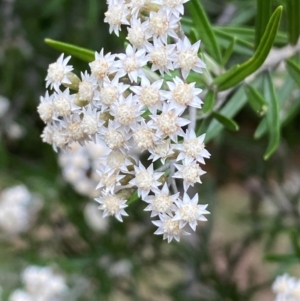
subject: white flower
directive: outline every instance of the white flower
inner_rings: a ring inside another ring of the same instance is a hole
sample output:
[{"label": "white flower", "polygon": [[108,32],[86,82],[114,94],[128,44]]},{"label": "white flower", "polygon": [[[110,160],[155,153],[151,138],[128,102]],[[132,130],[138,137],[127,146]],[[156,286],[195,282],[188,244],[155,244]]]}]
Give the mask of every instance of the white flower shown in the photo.
[{"label": "white flower", "polygon": [[110,3],[108,10],[105,14],[105,17],[104,22],[106,22],[110,25],[109,29],[109,33],[110,33],[114,32],[118,37],[119,35],[119,31],[122,24],[124,24],[128,25],[129,23],[127,19],[128,14],[129,16],[129,11],[125,5],[123,1],[123,3],[117,0],[111,0]]},{"label": "white flower", "polygon": [[10,295],[9,300],[10,301],[35,301],[35,300],[34,296],[33,296],[27,292],[23,290],[19,289],[17,289]]},{"label": "white flower", "polygon": [[156,194],[153,196],[154,195],[149,195],[143,200],[148,203],[150,204],[143,210],[148,211],[152,211],[151,213],[151,217],[153,217],[159,215],[159,213],[171,213],[171,212],[176,210],[177,208],[174,203],[178,198],[179,194],[179,193],[173,194],[175,195],[170,195],[170,193],[167,185],[166,182],[161,190],[157,189],[156,189],[152,191]]},{"label": "white flower", "polygon": [[184,8],[183,4],[189,1],[190,0],[156,0],[152,1],[155,3],[159,3],[165,7],[167,12],[167,13],[176,15],[178,18],[179,16],[184,14]]},{"label": "white flower", "polygon": [[53,99],[53,95],[49,96],[48,90],[43,98],[43,96],[40,97],[40,103],[38,107],[37,106],[37,110],[41,119],[46,123],[51,121],[54,111]]},{"label": "white flower", "polygon": [[82,121],[81,116],[80,114],[75,113],[61,121],[61,123],[62,127],[66,129],[68,139],[68,143],[74,142],[78,142],[83,145],[85,141],[88,136],[84,131],[84,129],[81,125]]},{"label": "white flower", "polygon": [[112,53],[107,53],[105,56],[103,48],[99,53],[95,52],[95,60],[90,63],[90,67],[92,75],[100,82],[109,75],[113,74],[113,73],[117,72],[118,67],[117,69],[115,58],[117,56],[110,54]]},{"label": "white flower", "polygon": [[185,134],[184,133],[181,127],[182,127],[186,125],[191,122],[190,121],[186,119],[179,117],[179,112],[175,109],[170,107],[170,105],[164,105],[162,109],[162,111],[160,115],[152,115],[150,116],[153,120],[151,124],[152,128],[157,130],[157,135],[163,137],[161,138],[169,137],[175,142],[177,143],[178,137],[178,136],[182,136]]},{"label": "white flower", "polygon": [[85,207],[84,210],[84,216],[87,224],[95,231],[101,233],[106,233],[108,229],[109,225],[109,224],[108,220],[103,218],[101,212],[97,210],[97,204],[95,203],[88,202]]},{"label": "white flower", "polygon": [[[100,158],[100,162],[103,164],[106,164],[108,168],[112,169],[114,171],[121,171],[127,173],[128,173],[128,171],[127,167],[133,165],[134,160],[126,154],[125,154],[118,150],[111,150],[110,153]],[[131,161],[129,160],[133,160],[133,162]]]},{"label": "white flower", "polygon": [[125,98],[121,96],[118,101],[114,103],[111,107],[110,114],[115,117],[114,121],[118,123],[122,126],[125,127],[129,126],[130,127],[135,126],[133,125],[141,119],[140,115],[144,112],[141,111],[142,107],[137,101],[137,97],[132,95],[133,94],[129,94],[127,98]]},{"label": "white flower", "polygon": [[98,91],[96,90],[98,85],[97,86],[97,82],[96,78],[90,75],[89,75],[87,71],[84,72],[86,73],[81,73],[81,76],[82,80],[79,84],[78,90],[78,94],[79,100],[84,101],[91,102],[94,100],[99,100]]},{"label": "white flower", "polygon": [[132,135],[134,142],[135,146],[136,146],[143,151],[145,150],[149,150],[150,148],[154,147],[154,143],[158,140],[158,137],[154,134],[152,129],[146,124],[144,120],[142,120],[141,123],[136,125],[133,129],[133,135]]},{"label": "white flower", "polygon": [[137,16],[140,10],[141,9],[152,2],[152,0],[131,0],[130,2],[129,0],[129,5],[131,9],[131,14],[135,16]]},{"label": "white flower", "polygon": [[102,139],[111,150],[120,150],[120,151],[125,153],[126,152],[124,151],[129,149],[127,142],[131,137],[126,131],[120,127],[120,125],[110,120],[109,119],[108,128],[102,127],[101,131],[101,137]]},{"label": "white flower", "polygon": [[180,239],[180,235],[189,235],[191,234],[185,231],[179,226],[180,222],[175,220],[173,220],[173,216],[172,215],[164,214],[160,214],[159,216],[160,220],[152,221],[153,224],[159,228],[154,232],[154,234],[159,235],[163,234],[163,239],[167,239],[169,244],[173,239],[174,239],[178,241],[179,243]]},{"label": "white flower", "polygon": [[171,70],[174,70],[173,63],[176,59],[176,55],[175,51],[176,45],[174,44],[170,45],[166,45],[160,40],[156,38],[153,39],[153,44],[151,44],[147,45],[148,59],[152,64],[151,70],[154,71],[159,70],[159,71],[162,76],[165,73],[171,74],[170,73]]},{"label": "white flower", "polygon": [[196,230],[197,222],[198,220],[202,221],[206,221],[207,220],[204,215],[205,214],[210,214],[210,212],[206,210],[206,209],[208,205],[198,205],[198,194],[196,194],[191,200],[187,193],[184,193],[183,200],[179,200],[175,201],[176,205],[177,205],[178,209],[175,213],[175,215],[172,220],[175,221],[179,221],[179,227],[182,228],[188,223],[190,226],[194,231]]},{"label": "white flower", "polygon": [[190,71],[192,70],[198,73],[202,73],[202,69],[206,67],[205,63],[198,57],[198,53],[200,45],[200,41],[198,41],[194,44],[192,45],[187,37],[184,37],[183,41],[179,39],[177,43],[177,52],[178,54],[177,59],[174,63],[174,67],[179,69],[180,67],[183,78],[186,79]]},{"label": "white flower", "polygon": [[125,177],[125,175],[119,175],[119,172],[117,172],[108,167],[109,166],[103,165],[101,164],[98,170],[97,171],[98,175],[100,176],[99,183],[96,188],[97,189],[101,188],[105,188],[107,192],[108,191],[114,191],[117,187],[121,186],[120,181],[121,179]]},{"label": "white flower", "polygon": [[166,11],[165,9],[161,9],[157,12],[150,12],[149,21],[149,31],[153,36],[154,37],[161,39],[163,43],[167,44],[167,37],[170,36],[176,39],[178,38],[177,33],[176,35],[175,30],[178,26],[179,22],[180,19],[174,15],[169,16]]},{"label": "white flower", "polygon": [[134,92],[135,92],[138,97],[139,102],[144,106],[149,109],[149,110],[152,114],[156,114],[157,110],[161,110],[163,101],[162,91],[160,90],[162,86],[163,82],[163,80],[158,80],[154,82],[151,85],[149,80],[145,78],[143,78],[141,82],[141,86],[131,86],[130,89]]},{"label": "white flower", "polygon": [[205,134],[201,135],[202,136],[197,137],[195,131],[193,130],[187,130],[184,136],[182,137],[184,138],[182,143],[181,144],[177,144],[173,147],[181,152],[179,153],[177,158],[178,162],[180,160],[190,161],[189,160],[193,159],[200,163],[205,164],[204,158],[210,158],[210,154],[205,148],[204,140],[205,138]]},{"label": "white flower", "polygon": [[171,108],[175,108],[182,112],[186,109],[187,106],[195,107],[200,109],[203,102],[202,101],[197,95],[199,95],[200,94],[202,90],[198,88],[195,88],[195,83],[186,83],[179,78],[180,77],[175,77],[172,82],[167,82],[170,91],[164,91],[163,93],[166,99],[168,99],[169,103],[171,104]]},{"label": "white flower", "polygon": [[70,116],[70,115],[75,108],[75,106],[73,104],[73,97],[74,96],[70,95],[69,87],[62,92],[59,88],[53,95],[53,99],[54,111],[56,117],[65,117]]},{"label": "white flower", "polygon": [[98,208],[103,211],[103,217],[111,216],[115,216],[118,220],[122,222],[122,216],[127,216],[129,215],[125,212],[124,208],[128,207],[128,205],[126,205],[127,200],[123,200],[121,199],[116,195],[111,193],[107,190],[102,191],[102,196],[99,196],[101,197],[95,199],[100,205]]},{"label": "white flower", "polygon": [[116,55],[118,56],[120,60],[119,65],[119,70],[117,74],[119,77],[123,77],[127,74],[131,82],[137,82],[138,77],[142,78],[146,76],[141,68],[147,64],[147,59],[145,55],[145,49],[141,49],[137,50],[134,48],[129,44],[126,48],[126,54],[121,54],[123,53]]},{"label": "white flower", "polygon": [[141,19],[132,18],[130,22],[130,27],[127,28],[128,32],[127,38],[126,39],[130,42],[132,46],[138,49],[141,48],[145,48],[146,45],[150,44],[150,43],[146,41],[151,37],[147,30],[148,26],[148,22],[141,23]]},{"label": "white flower", "polygon": [[101,111],[103,111],[110,107],[112,104],[116,102],[123,93],[124,92],[129,88],[129,85],[126,85],[120,82],[119,81],[119,77],[115,76],[112,80],[108,79],[109,78],[104,79],[102,89],[101,87],[99,95],[100,97],[100,104],[98,103],[94,104],[98,107],[100,106]]},{"label": "white flower", "polygon": [[161,160],[162,164],[165,164],[165,160],[167,159],[174,154],[173,148],[173,144],[171,144],[170,139],[166,139],[158,142],[157,143],[153,148],[149,149],[149,151],[151,154],[148,159],[148,160],[152,160],[153,162],[159,159]]},{"label": "white flower", "polygon": [[137,186],[138,197],[139,196],[143,199],[149,194],[151,190],[157,189],[161,184],[162,183],[157,180],[163,175],[163,172],[154,172],[153,164],[149,165],[150,166],[146,169],[140,161],[138,166],[134,166],[135,172],[135,178],[130,181],[129,184]]},{"label": "white flower", "polygon": [[200,176],[206,173],[206,172],[202,170],[196,161],[193,161],[189,160],[191,161],[187,161],[182,165],[174,164],[178,171],[173,175],[173,178],[178,178],[183,179],[183,183],[184,189],[186,192],[190,186],[194,186],[194,184],[198,183],[202,183],[200,179]]},{"label": "white flower", "polygon": [[293,278],[286,274],[279,276],[277,276],[272,286],[272,289],[275,294],[280,294],[287,295],[289,294],[292,287]]},{"label": "white flower", "polygon": [[56,62],[49,65],[46,78],[46,89],[49,85],[52,90],[53,87],[56,91],[62,83],[71,84],[71,81],[68,79],[67,74],[73,70],[73,66],[68,66],[68,63],[71,57],[72,56],[68,56],[68,57],[64,59],[64,54],[61,54],[61,55]]}]

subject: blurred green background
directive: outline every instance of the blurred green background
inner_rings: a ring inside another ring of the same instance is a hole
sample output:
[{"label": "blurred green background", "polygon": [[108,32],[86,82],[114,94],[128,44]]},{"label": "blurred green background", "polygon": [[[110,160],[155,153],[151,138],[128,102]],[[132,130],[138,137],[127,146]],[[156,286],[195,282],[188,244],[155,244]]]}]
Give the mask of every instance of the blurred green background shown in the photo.
[{"label": "blurred green background", "polygon": [[[32,228],[28,232],[12,237],[0,234],[0,283],[3,300],[7,300],[12,291],[21,286],[19,274],[29,264],[53,266],[66,277],[71,293],[63,300],[130,300],[149,301],[206,300],[219,301],[274,300],[270,287],[274,277],[282,272],[289,271],[299,275],[299,255],[295,251],[300,225],[299,205],[300,183],[300,115],[298,110],[282,130],[282,137],[278,152],[268,161],[264,161],[263,156],[267,143],[265,138],[254,142],[253,133],[260,119],[247,105],[234,117],[241,129],[236,133],[224,131],[206,147],[212,155],[205,169],[207,173],[199,190],[203,203],[209,203],[210,216],[208,222],[201,224],[196,234],[178,243],[168,244],[152,234],[156,230],[144,209],[145,205],[137,201],[127,210],[130,216],[122,224],[110,217],[108,229],[99,232],[89,226],[84,214],[85,205],[94,201],[77,193],[64,179],[58,164],[58,156],[49,145],[42,143],[40,136],[44,126],[37,113],[38,98],[45,93],[45,78],[48,65],[57,59],[60,54],[43,43],[45,37],[51,38],[98,51],[104,46],[106,52],[122,52],[125,38],[124,33],[120,39],[108,33],[108,25],[103,23],[106,2],[97,0],[49,0],[45,1],[1,0],[0,5],[0,96],[9,99],[9,108],[0,119],[0,189],[22,183],[41,198],[43,205]],[[256,0],[228,1],[202,1],[213,24],[253,27],[255,23]],[[87,64],[73,58],[71,62],[77,70],[87,70]],[[232,63],[245,58],[237,55],[232,58]],[[299,93],[299,88],[292,86],[294,93]],[[274,1],[274,6],[285,1]],[[280,26],[285,30],[285,19]],[[284,258],[276,255],[283,254]]]}]

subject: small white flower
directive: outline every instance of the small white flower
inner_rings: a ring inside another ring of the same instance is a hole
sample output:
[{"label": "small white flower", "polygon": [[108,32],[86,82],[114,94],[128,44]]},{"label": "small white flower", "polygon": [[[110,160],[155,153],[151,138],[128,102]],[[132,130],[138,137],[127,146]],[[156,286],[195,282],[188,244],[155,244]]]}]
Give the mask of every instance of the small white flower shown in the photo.
[{"label": "small white flower", "polygon": [[117,72],[118,67],[117,69],[115,58],[117,56],[110,54],[112,53],[107,53],[105,56],[103,48],[99,53],[95,52],[95,60],[90,63],[90,67],[92,75],[100,82],[109,75],[113,74],[113,73]]},{"label": "small white flower", "polygon": [[178,171],[173,175],[173,178],[178,178],[183,179],[183,183],[184,189],[186,192],[190,186],[194,186],[194,184],[198,183],[202,183],[200,179],[200,176],[206,173],[206,172],[202,170],[196,161],[187,161],[182,165],[174,164]]},{"label": "small white flower", "polygon": [[[134,161],[133,159],[125,154],[118,150],[113,150],[109,152],[111,153],[101,157],[100,160],[102,164],[106,164],[108,168],[109,168],[114,171],[121,171],[127,173],[128,173],[128,169],[127,168],[128,166],[132,166]],[[131,161],[130,160],[130,159],[133,160],[133,162]]]},{"label": "small white flower", "polygon": [[98,91],[96,90],[98,85],[97,82],[96,78],[90,75],[89,75],[87,71],[84,72],[86,73],[81,73],[81,76],[82,80],[79,84],[78,91],[79,100],[83,101],[87,101],[90,103],[94,100],[99,100]]},{"label": "small white flower", "polygon": [[272,289],[275,294],[280,294],[287,295],[289,294],[292,287],[293,278],[288,275],[289,274],[285,274],[277,277],[276,278],[272,286]]},{"label": "small white flower", "polygon": [[51,121],[54,111],[53,99],[53,95],[49,96],[48,90],[43,98],[43,96],[40,97],[40,103],[38,107],[37,106],[37,110],[41,119],[46,123]]},{"label": "small white flower", "polygon": [[200,163],[205,164],[204,158],[210,158],[210,154],[205,148],[204,140],[205,138],[205,134],[201,135],[202,136],[197,137],[195,131],[193,130],[187,130],[184,136],[182,137],[184,138],[182,143],[181,144],[177,144],[173,147],[181,152],[179,154],[176,160],[183,160],[187,161],[193,159]]},{"label": "small white flower", "polygon": [[171,220],[175,221],[179,221],[179,227],[182,228],[188,223],[190,226],[194,231],[196,230],[197,222],[198,220],[202,221],[206,221],[207,220],[204,215],[205,214],[210,214],[210,212],[206,210],[206,209],[208,205],[198,205],[198,194],[197,194],[191,199],[186,192],[185,194],[184,192],[183,201],[179,200],[175,201],[176,204],[178,208],[173,219]]},{"label": "small white flower", "polygon": [[198,53],[200,45],[200,41],[197,41],[195,44],[191,45],[191,43],[187,37],[184,37],[183,41],[179,39],[177,43],[177,52],[178,54],[177,59],[174,63],[174,67],[179,69],[180,67],[183,78],[186,79],[190,71],[192,70],[198,73],[202,73],[202,69],[206,67],[205,63],[198,57]]},{"label": "small white flower", "polygon": [[114,32],[118,37],[119,35],[120,28],[122,24],[128,25],[129,23],[127,19],[127,17],[130,13],[125,4],[117,0],[111,0],[110,3],[108,10],[105,14],[105,17],[104,22],[106,22],[110,25],[109,29],[109,33],[110,33]]},{"label": "small white flower", "polygon": [[121,54],[123,53],[116,55],[118,56],[120,60],[119,65],[119,70],[117,74],[119,77],[123,77],[127,74],[131,82],[137,82],[138,77],[142,78],[146,76],[141,68],[147,64],[147,59],[145,55],[145,49],[141,49],[137,50],[134,48],[129,44],[126,48],[126,54]]},{"label": "small white flower", "polygon": [[157,110],[161,110],[162,108],[163,98],[161,89],[163,82],[163,80],[158,80],[154,82],[151,85],[149,80],[145,78],[143,78],[141,82],[141,86],[131,86],[130,88],[138,97],[139,102],[144,106],[149,109],[149,110],[152,114],[156,114]]},{"label": "small white flower", "polygon": [[139,196],[143,199],[149,194],[151,190],[157,189],[161,184],[162,183],[157,180],[163,175],[163,172],[154,172],[153,165],[154,164],[148,165],[150,166],[146,169],[140,161],[138,166],[134,166],[135,172],[135,178],[130,181],[129,184],[137,186],[138,190],[137,191]]},{"label": "small white flower", "polygon": [[124,175],[119,175],[119,172],[116,172],[107,166],[101,164],[97,171],[98,175],[100,176],[99,183],[95,189],[104,188],[108,191],[113,191],[119,186],[121,186],[120,181],[123,177],[124,179]]},{"label": "small white flower", "polygon": [[62,83],[71,84],[71,81],[68,79],[67,74],[73,70],[73,66],[68,66],[68,63],[71,57],[72,56],[68,56],[68,57],[64,59],[64,54],[61,54],[61,55],[56,62],[49,65],[46,78],[46,89],[49,85],[52,90],[53,87],[56,91]]},{"label": "small white flower", "polygon": [[111,150],[120,150],[120,151],[125,153],[126,148],[128,151],[129,147],[127,143],[127,141],[132,137],[120,127],[120,125],[110,120],[107,128],[103,127],[100,132],[101,133],[101,137],[102,139]]},{"label": "small white flower", "polygon": [[167,159],[174,154],[173,148],[173,144],[171,144],[170,139],[166,139],[158,142],[152,147],[154,148],[149,149],[149,151],[151,154],[148,159],[148,160],[152,160],[153,162],[159,159],[161,160],[162,164],[165,164],[165,160]]},{"label": "small white flower", "polygon": [[141,23],[141,19],[132,18],[130,22],[130,27],[127,28],[128,32],[127,38],[126,39],[130,42],[132,46],[138,49],[141,48],[145,48],[145,46],[150,44],[151,43],[147,42],[148,40],[151,36],[148,32],[147,30],[148,26],[148,21]]},{"label": "small white flower", "polygon": [[115,76],[112,80],[108,79],[109,78],[104,79],[102,89],[101,87],[99,95],[100,99],[100,103],[96,102],[94,106],[100,107],[101,111],[103,111],[110,107],[112,104],[116,102],[123,93],[124,92],[129,88],[129,85],[126,85],[120,82],[119,81],[119,77]]},{"label": "small white flower", "polygon": [[154,221],[152,221],[153,224],[159,228],[154,232],[154,234],[159,235],[163,235],[163,239],[167,239],[169,244],[173,239],[174,239],[179,242],[180,240],[180,236],[183,235],[189,235],[191,234],[187,232],[180,228],[180,221],[174,220],[172,215],[164,214],[160,214],[159,216],[160,220]]},{"label": "small white flower", "polygon": [[152,64],[151,70],[154,71],[159,70],[159,71],[162,76],[165,73],[171,74],[170,73],[171,70],[174,70],[173,63],[176,59],[176,55],[175,51],[176,45],[174,44],[170,45],[166,45],[160,40],[154,37],[153,41],[153,45],[151,44],[147,45],[148,59]]},{"label": "small white flower", "polygon": [[30,294],[24,290],[18,289],[17,289],[10,295],[9,300],[10,301],[34,301],[35,298]]},{"label": "small white flower", "polygon": [[81,116],[80,114],[75,113],[61,121],[61,123],[62,127],[66,129],[68,138],[69,139],[68,143],[74,142],[78,142],[83,145],[85,141],[88,136],[84,131],[84,130],[81,125],[82,121]]},{"label": "small white flower", "polygon": [[56,117],[66,117],[71,115],[72,111],[72,109],[76,109],[75,108],[73,104],[73,96],[71,95],[70,94],[69,88],[68,88],[63,91],[62,92],[59,88],[53,95],[53,99],[54,111]]},{"label": "small white flower", "polygon": [[129,0],[129,5],[131,9],[131,14],[135,16],[137,16],[140,10],[148,4],[149,4],[153,1],[151,0],[131,0],[130,2]]},{"label": "small white flower", "polygon": [[190,121],[186,119],[179,117],[179,113],[176,109],[172,108],[170,108],[170,105],[164,105],[162,109],[162,111],[160,115],[153,115],[149,116],[153,119],[152,125],[151,123],[152,128],[157,130],[157,135],[163,137],[161,138],[170,137],[176,144],[179,136],[183,136],[184,134],[182,127],[190,123]]},{"label": "small white flower", "polygon": [[138,124],[133,128],[133,132],[132,136],[134,141],[135,146],[136,146],[143,151],[145,150],[149,150],[150,148],[154,147],[154,143],[158,140],[158,137],[154,134],[152,129],[146,124],[144,120],[142,120],[140,124]]},{"label": "small white flower", "polygon": [[164,43],[167,44],[167,37],[170,36],[176,39],[178,38],[177,33],[176,35],[175,30],[178,26],[180,19],[174,15],[170,16],[167,13],[165,9],[161,9],[157,12],[150,12],[149,21],[149,32],[155,37],[159,39]]},{"label": "small white flower", "polygon": [[151,213],[151,217],[153,217],[159,215],[159,213],[171,213],[171,212],[176,210],[177,208],[174,203],[178,198],[179,194],[179,193],[173,194],[175,195],[170,195],[170,193],[167,185],[166,182],[161,190],[158,190],[160,189],[154,190],[155,195],[149,195],[143,200],[148,203],[150,204],[143,210],[148,211],[152,211]]},{"label": "small white flower", "polygon": [[52,139],[52,144],[54,151],[58,152],[57,151],[58,148],[63,149],[67,147],[69,142],[69,136],[67,130],[61,126],[61,123],[56,122],[52,127],[48,127],[46,132],[42,133],[44,134],[43,139],[49,139],[48,141],[50,141],[50,140],[49,137],[46,137],[46,135],[52,135],[51,141]]},{"label": "small white flower", "polygon": [[183,4],[189,1],[190,0],[155,0],[152,2],[156,3],[160,2],[162,6],[163,5],[165,7],[168,14],[173,14],[179,17],[179,15],[183,15],[184,13],[184,8]]},{"label": "small white flower", "polygon": [[121,223],[123,221],[121,216],[127,216],[129,215],[125,212],[124,208],[128,207],[128,205],[126,205],[127,200],[120,199],[117,195],[111,193],[107,190],[104,190],[99,198],[95,198],[95,199],[100,205],[98,208],[103,211],[103,217],[111,216],[115,216]]},{"label": "small white flower", "polygon": [[137,97],[131,94],[126,98],[125,99],[122,95],[118,101],[114,103],[111,107],[110,114],[115,117],[114,121],[125,127],[128,126],[132,127],[137,122],[141,119],[140,115],[144,112],[141,111],[142,105],[138,104]]},{"label": "small white flower", "polygon": [[175,108],[183,112],[186,108],[188,106],[194,107],[200,109],[203,102],[202,101],[197,95],[199,95],[202,91],[201,89],[197,88],[195,88],[195,83],[186,83],[179,78],[180,77],[175,77],[172,82],[167,82],[170,91],[164,91],[163,93],[166,99],[168,99],[170,104],[172,108]]}]

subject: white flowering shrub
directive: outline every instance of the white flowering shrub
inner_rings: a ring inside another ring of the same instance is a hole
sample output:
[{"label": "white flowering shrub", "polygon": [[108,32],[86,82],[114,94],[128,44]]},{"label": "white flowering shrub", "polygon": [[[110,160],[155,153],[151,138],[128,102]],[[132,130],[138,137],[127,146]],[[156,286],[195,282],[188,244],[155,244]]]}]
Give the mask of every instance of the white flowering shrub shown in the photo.
[{"label": "white flowering shrub", "polygon": [[[82,71],[80,80],[73,72],[73,67],[68,64],[70,59],[62,54],[56,62],[49,65],[46,81],[48,90],[38,106],[39,115],[46,124],[42,137],[44,142],[51,144],[55,150],[62,151],[61,162],[68,161],[71,146],[77,143],[82,146],[88,143],[105,144],[108,150],[105,156],[99,156],[100,165],[97,170],[99,195],[95,200],[100,204],[99,209],[103,210],[103,216],[114,216],[121,221],[126,212],[132,191],[136,190],[139,198],[149,204],[145,210],[152,211],[151,216],[157,216],[158,220],[152,222],[159,228],[154,234],[160,234],[170,242],[173,238],[179,241],[181,236],[190,233],[182,229],[187,225],[195,231],[198,220],[205,221],[205,215],[210,213],[206,209],[207,205],[199,205],[198,193],[190,198],[187,191],[197,183],[201,183],[201,178],[206,172],[200,167],[210,155],[204,144],[205,133],[196,134],[196,112],[201,109],[203,102],[200,98],[201,89],[196,87],[196,82],[191,82],[186,79],[192,70],[195,74],[202,73],[206,65],[198,56],[200,41],[192,44],[181,28],[180,21],[184,10],[183,1],[131,1],[127,3],[123,1],[108,1],[108,9],[105,20],[109,25],[109,31],[118,35],[122,25],[127,25],[128,42],[125,53],[113,54],[104,54],[104,49],[96,53],[88,71]],[[63,169],[68,178],[76,177],[75,164],[69,164],[69,169]],[[183,193],[178,192],[176,178],[183,182]],[[148,154],[148,168],[140,159],[144,153]],[[93,188],[89,186],[91,196],[95,193]],[[164,80],[165,75],[170,75],[170,80]],[[83,178],[79,183],[84,186]]]}]

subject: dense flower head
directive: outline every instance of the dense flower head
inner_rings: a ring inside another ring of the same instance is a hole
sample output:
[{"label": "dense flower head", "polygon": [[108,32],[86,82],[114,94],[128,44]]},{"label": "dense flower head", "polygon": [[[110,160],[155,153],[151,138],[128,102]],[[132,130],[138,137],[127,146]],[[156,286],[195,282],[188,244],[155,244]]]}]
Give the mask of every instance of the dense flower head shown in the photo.
[{"label": "dense flower head", "polygon": [[[189,187],[201,183],[200,177],[206,173],[200,166],[210,155],[204,144],[205,133],[199,136],[195,130],[196,110],[201,109],[203,103],[200,97],[201,90],[196,83],[187,81],[190,72],[201,73],[206,64],[198,56],[200,41],[192,44],[183,32],[180,22],[187,0],[107,0],[108,7],[104,21],[109,24],[109,31],[119,35],[119,31],[126,27],[128,44],[124,53],[106,54],[103,49],[99,52],[95,52],[95,58],[89,65],[89,70],[78,72],[68,65],[70,58],[61,55],[57,61],[49,66],[45,87],[50,89],[40,100],[38,112],[46,126],[42,136],[43,141],[52,145],[55,151],[61,151],[61,159],[64,175],[77,189],[83,192],[90,189],[89,196],[96,197],[104,216],[114,216],[121,221],[133,192],[149,205],[144,209],[151,212],[151,217],[156,215],[159,219],[153,223],[159,228],[154,234],[162,234],[169,242],[173,239],[179,240],[181,235],[189,234],[183,229],[187,224],[195,231],[197,222],[205,220],[206,205],[198,205],[199,198],[197,193],[191,200],[188,195]],[[96,164],[91,171],[88,152],[83,153],[87,156],[86,160],[80,160],[80,156],[72,163],[67,158],[71,148],[82,149],[92,144],[105,146],[105,153],[99,153]],[[178,192],[177,184],[181,181],[183,185],[182,191]],[[84,178],[84,173],[90,176]]]},{"label": "dense flower head", "polygon": [[273,283],[272,288],[273,292],[276,294],[276,300],[291,301],[299,301],[300,299],[300,279],[290,276],[287,274],[283,274],[283,275],[276,277],[275,281]]}]

